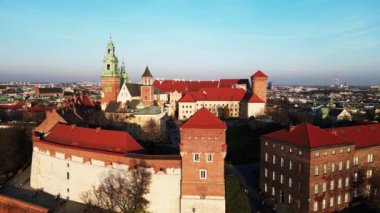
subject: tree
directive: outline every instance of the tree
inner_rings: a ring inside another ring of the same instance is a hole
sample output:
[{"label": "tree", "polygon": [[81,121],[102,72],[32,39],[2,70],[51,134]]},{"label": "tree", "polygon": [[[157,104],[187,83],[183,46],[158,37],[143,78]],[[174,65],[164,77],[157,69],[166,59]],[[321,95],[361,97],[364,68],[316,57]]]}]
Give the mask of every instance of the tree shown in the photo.
[{"label": "tree", "polygon": [[135,213],[141,213],[145,212],[149,202],[144,196],[148,193],[151,181],[151,174],[144,162],[137,163],[132,161],[133,166],[128,172],[116,171],[112,171],[108,172],[101,182],[99,186],[93,186],[89,191],[85,192],[81,195],[81,199],[88,205],[88,212],[112,212]]}]

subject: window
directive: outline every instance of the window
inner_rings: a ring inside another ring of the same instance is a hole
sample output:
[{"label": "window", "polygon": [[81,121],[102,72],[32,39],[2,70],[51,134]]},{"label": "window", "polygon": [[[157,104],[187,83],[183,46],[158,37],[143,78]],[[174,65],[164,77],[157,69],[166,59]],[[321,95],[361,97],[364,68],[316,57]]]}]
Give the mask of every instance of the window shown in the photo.
[{"label": "window", "polygon": [[324,199],[323,198],[322,203],[321,209],[325,209],[326,207],[326,200]]},{"label": "window", "polygon": [[268,144],[268,142],[265,142],[265,146],[269,145]]},{"label": "window", "polygon": [[336,150],[335,149],[331,151],[333,152],[330,154],[335,155],[336,154]]},{"label": "window", "polygon": [[326,182],[323,182],[322,187],[322,192],[326,192]]},{"label": "window", "polygon": [[210,153],[206,153],[206,162],[213,162],[213,155]]},{"label": "window", "polygon": [[265,153],[265,161],[268,162],[268,153]]},{"label": "window", "polygon": [[275,171],[273,171],[272,174],[272,180],[275,181]]},{"label": "window", "polygon": [[271,145],[273,146],[271,147],[276,148],[276,145],[274,144]]},{"label": "window", "polygon": [[367,162],[369,163],[373,162],[373,154],[368,154],[367,157]]},{"label": "window", "polygon": [[315,157],[319,157],[320,156],[319,152],[316,152],[315,155]]},{"label": "window", "polygon": [[289,152],[292,153],[293,151],[292,147],[291,149],[290,147]]},{"label": "window", "polygon": [[107,70],[110,70],[110,64],[107,64]]},{"label": "window", "polygon": [[356,182],[358,181],[358,174],[356,171],[353,175],[353,181]]},{"label": "window", "polygon": [[318,165],[316,166],[315,167],[315,175],[317,176],[319,173],[319,169]]},{"label": "window", "polygon": [[293,163],[291,159],[289,162],[289,170],[292,170],[293,166]]},{"label": "window", "polygon": [[199,179],[207,179],[207,170],[203,169],[200,169],[199,172]]},{"label": "window", "polygon": [[372,169],[368,169],[366,173],[367,177],[367,178],[371,178],[372,176]]},{"label": "window", "polygon": [[347,160],[346,163],[346,169],[349,169],[350,167],[350,160]]},{"label": "window", "polygon": [[272,196],[275,196],[275,189],[276,188],[272,187]]},{"label": "window", "polygon": [[349,185],[349,177],[346,177],[345,182],[345,187],[348,187]]},{"label": "window", "polygon": [[339,152],[340,154],[343,153],[343,149],[340,149]]},{"label": "window", "polygon": [[299,151],[299,155],[302,156],[303,152],[302,154],[302,151]]},{"label": "window", "polygon": [[292,187],[293,186],[292,182],[292,178],[289,178],[289,187]]},{"label": "window", "polygon": [[334,205],[334,197],[330,197],[330,207],[333,207]]},{"label": "window", "polygon": [[318,194],[318,184],[315,184],[314,189],[314,193],[317,194]]},{"label": "window", "polygon": [[283,182],[284,178],[282,174],[280,176],[280,183],[283,184]]},{"label": "window", "polygon": [[264,191],[267,192],[268,191],[268,187],[266,182],[264,185]]},{"label": "window", "polygon": [[355,187],[353,190],[353,197],[357,197],[358,196],[357,192],[357,188]]},{"label": "window", "polygon": [[274,166],[276,163],[276,156],[274,154],[272,157],[272,162]]},{"label": "window", "polygon": [[323,173],[326,174],[327,172],[327,166],[326,162],[323,166]]},{"label": "window", "polygon": [[284,165],[284,160],[282,156],[280,160],[281,166],[282,168]]},{"label": "window", "polygon": [[335,164],[334,161],[331,165],[331,172],[335,172]]},{"label": "window", "polygon": [[347,152],[350,152],[351,150],[350,146],[348,149],[347,147]]},{"label": "window", "polygon": [[330,190],[334,190],[334,180],[331,180],[330,183]]},{"label": "window", "polygon": [[338,195],[337,198],[337,205],[340,205],[341,203],[341,195]]},{"label": "window", "polygon": [[193,153],[193,161],[196,162],[200,162],[200,153]]},{"label": "window", "polygon": [[344,196],[344,202],[347,203],[349,198],[349,193],[346,192]]},{"label": "window", "polygon": [[269,176],[268,175],[268,171],[266,167],[264,171],[265,177]]},{"label": "window", "polygon": [[303,171],[303,165],[300,163],[298,167],[299,174],[300,173],[304,172]]},{"label": "window", "polygon": [[67,163],[67,167],[69,167],[69,163]]},{"label": "window", "polygon": [[343,167],[342,162],[343,161],[339,161],[339,171],[341,171]]},{"label": "window", "polygon": [[288,203],[291,204],[292,200],[292,195],[290,193],[288,196]]},{"label": "window", "polygon": [[324,156],[328,156],[326,155],[328,154],[326,150],[323,154]]},{"label": "window", "polygon": [[353,162],[355,166],[359,165],[359,160],[358,156],[355,156],[353,160],[355,162]]},{"label": "window", "polygon": [[342,188],[342,178],[339,178],[338,181],[338,188]]},{"label": "window", "polygon": [[69,180],[70,176],[68,171],[67,174],[67,180]]},{"label": "window", "polygon": [[284,146],[281,146],[281,150],[284,150]]},{"label": "window", "polygon": [[318,203],[319,202],[315,201],[314,202],[313,208],[314,212],[317,212],[318,210]]},{"label": "window", "polygon": [[108,54],[110,54],[110,49],[108,49]]}]

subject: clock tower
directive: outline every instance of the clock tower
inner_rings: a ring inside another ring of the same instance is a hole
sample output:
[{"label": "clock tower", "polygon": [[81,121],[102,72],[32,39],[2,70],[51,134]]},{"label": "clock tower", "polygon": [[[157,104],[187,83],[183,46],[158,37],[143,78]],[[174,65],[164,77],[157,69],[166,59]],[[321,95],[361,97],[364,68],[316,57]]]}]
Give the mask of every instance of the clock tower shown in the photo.
[{"label": "clock tower", "polygon": [[101,76],[102,94],[101,104],[102,110],[104,110],[109,102],[112,101],[116,101],[120,88],[120,75],[118,67],[118,60],[115,54],[115,47],[110,37],[110,40],[107,45],[106,50],[106,54],[104,55],[102,72]]}]

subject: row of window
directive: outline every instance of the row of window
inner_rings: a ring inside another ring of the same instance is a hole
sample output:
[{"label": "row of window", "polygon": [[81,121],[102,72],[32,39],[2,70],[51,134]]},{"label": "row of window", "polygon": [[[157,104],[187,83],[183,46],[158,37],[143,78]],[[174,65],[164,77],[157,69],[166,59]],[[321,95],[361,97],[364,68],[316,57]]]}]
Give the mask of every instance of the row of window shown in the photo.
[{"label": "row of window", "polygon": [[[316,212],[318,211],[319,207],[319,203],[318,201],[314,201],[313,207],[313,211]],[[330,197],[329,202],[329,208],[334,207],[335,199],[335,197]],[[339,194],[336,198],[336,205],[341,205],[342,203],[342,196],[340,195]],[[324,199],[321,201],[320,208],[323,210],[327,208],[326,203],[326,199]],[[349,193],[345,193],[344,196],[344,203],[347,203],[349,199]]]},{"label": "row of window", "polygon": [[[201,160],[201,153],[193,153],[193,162],[200,162]],[[206,158],[206,162],[213,162],[213,153],[205,153]]]},{"label": "row of window", "polygon": [[[298,150],[298,155],[302,156],[303,154],[302,150]],[[280,148],[283,152],[285,150],[285,146],[280,146]],[[292,153],[293,153],[294,149],[293,148],[289,148],[289,152]],[[276,148],[277,147],[275,143],[273,143],[272,146],[274,148]],[[268,142],[265,142],[265,146],[268,146]]]},{"label": "row of window", "polygon": [[[314,171],[315,176],[318,176],[319,174],[319,165],[316,165]],[[341,171],[343,170],[343,162],[341,161],[339,161],[338,166],[338,170]],[[332,173],[335,172],[336,168],[335,166],[335,162],[334,162],[332,163],[331,164],[331,170],[330,170]],[[328,169],[327,168],[327,164],[325,163],[322,168],[323,168],[323,174],[326,174]],[[346,169],[348,170],[350,167],[350,160],[347,160],[345,166]]]},{"label": "row of window", "polygon": [[[316,158],[320,157],[320,152],[315,152],[315,156]],[[336,155],[336,151],[335,149],[331,151],[331,155]],[[344,153],[344,149],[342,148],[340,148],[339,151],[340,154]],[[328,155],[328,151],[324,151],[323,154],[323,156],[327,156]],[[351,148],[349,146],[346,151],[347,151],[347,153],[351,152]]]},{"label": "row of window", "polygon": [[[290,176],[288,179],[288,184],[289,188],[293,187],[293,180]],[[276,181],[276,173],[277,172],[273,171],[271,173],[271,179],[274,181]],[[283,184],[284,184],[284,178],[283,174],[280,174],[280,183]],[[267,177],[268,177],[269,173],[268,175],[268,170],[266,167],[264,170],[264,176]],[[301,191],[302,186],[300,182],[299,181],[298,186],[299,190]]]},{"label": "row of window", "polygon": [[[329,190],[334,190],[335,188],[335,181],[333,180],[331,180],[329,186]],[[326,192],[327,188],[327,182],[324,182],[321,184],[322,188],[322,192]],[[343,182],[342,184],[343,179],[341,178],[339,178],[337,184],[337,188],[342,188],[342,186]],[[314,194],[318,194],[319,192],[319,184],[315,184],[314,187]],[[345,180],[345,187],[349,187],[349,177],[346,177]]]},{"label": "row of window", "polygon": [[[285,160],[282,156],[280,159],[280,165],[281,167],[285,167]],[[299,173],[302,173],[303,171],[303,166],[300,162],[300,164],[298,164],[298,169]],[[276,165],[277,161],[276,163],[276,155],[272,155],[272,164],[275,165]],[[289,160],[289,170],[292,170],[293,168],[293,164],[294,164],[292,160]],[[268,162],[269,160],[269,154],[267,153],[265,153],[265,161]]]}]

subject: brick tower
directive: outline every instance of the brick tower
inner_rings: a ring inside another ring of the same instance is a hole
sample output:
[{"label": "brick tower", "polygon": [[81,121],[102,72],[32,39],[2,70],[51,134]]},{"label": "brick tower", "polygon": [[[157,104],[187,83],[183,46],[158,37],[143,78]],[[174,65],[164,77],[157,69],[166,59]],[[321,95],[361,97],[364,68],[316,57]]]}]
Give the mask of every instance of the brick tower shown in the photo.
[{"label": "brick tower", "polygon": [[267,84],[268,76],[265,74],[260,70],[259,70],[251,76],[252,88],[252,92],[255,94],[262,100],[266,103],[267,101]]},{"label": "brick tower", "polygon": [[180,151],[182,159],[181,197],[181,213],[220,212],[225,212],[225,190],[224,167],[224,161],[227,146],[225,142],[225,137],[226,127],[225,123],[217,118],[210,112],[207,109],[203,108],[196,113],[180,127],[181,137]]},{"label": "brick tower", "polygon": [[153,89],[153,77],[147,65],[146,68],[142,76],[142,80],[141,93],[141,99],[145,106],[149,106],[153,105],[154,98]]},{"label": "brick tower", "polygon": [[118,60],[115,54],[115,47],[111,39],[110,37],[110,41],[107,45],[107,51],[104,57],[103,61],[103,65],[101,77],[102,91],[102,97],[101,101],[102,109],[104,110],[109,102],[112,101],[116,101],[120,88],[120,74],[118,68]]}]

